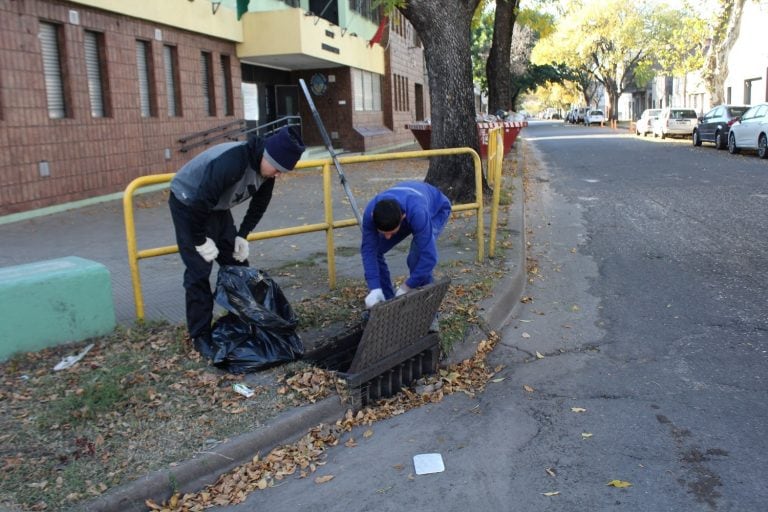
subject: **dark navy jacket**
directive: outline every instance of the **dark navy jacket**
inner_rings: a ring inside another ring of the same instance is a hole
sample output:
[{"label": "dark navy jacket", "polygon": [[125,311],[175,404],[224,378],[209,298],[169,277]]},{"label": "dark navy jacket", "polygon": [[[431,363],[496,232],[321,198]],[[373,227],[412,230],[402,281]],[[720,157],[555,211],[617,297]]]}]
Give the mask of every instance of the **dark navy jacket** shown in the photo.
[{"label": "dark navy jacket", "polygon": [[264,148],[264,140],[259,137],[253,137],[245,142],[232,142],[219,144],[204,151],[185,164],[176,174],[171,182],[171,190],[176,198],[188,208],[194,230],[193,235],[195,245],[202,245],[205,241],[206,222],[212,210],[227,210],[244,201],[252,199],[238,231],[239,236],[246,237],[261,219],[271,199],[275,179],[262,177],[260,173],[260,164]]}]

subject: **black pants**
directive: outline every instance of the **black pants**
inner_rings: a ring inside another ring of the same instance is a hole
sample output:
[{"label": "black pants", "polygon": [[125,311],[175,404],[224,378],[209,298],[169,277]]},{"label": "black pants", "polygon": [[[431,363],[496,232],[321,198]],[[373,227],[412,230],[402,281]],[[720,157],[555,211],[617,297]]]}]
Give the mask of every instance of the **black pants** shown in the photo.
[{"label": "black pants", "polygon": [[[213,305],[213,295],[209,279],[213,264],[205,261],[197,251],[192,236],[192,228],[188,208],[171,193],[169,200],[169,205],[175,230],[179,253],[186,268],[183,283],[186,294],[186,316],[189,335],[194,338],[211,332]],[[247,261],[239,262],[233,258],[234,242],[237,232],[230,210],[212,211],[206,226],[206,236],[214,241],[219,251],[216,261],[220,265],[238,265],[249,266]]]}]

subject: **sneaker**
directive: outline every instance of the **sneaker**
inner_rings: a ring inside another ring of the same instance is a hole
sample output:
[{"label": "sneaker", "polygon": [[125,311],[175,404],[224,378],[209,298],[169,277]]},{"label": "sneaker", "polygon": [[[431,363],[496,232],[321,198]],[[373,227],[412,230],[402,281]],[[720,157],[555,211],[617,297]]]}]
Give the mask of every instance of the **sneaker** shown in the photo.
[{"label": "sneaker", "polygon": [[192,339],[192,344],[195,350],[199,352],[204,359],[211,360],[214,354],[214,349],[212,341],[211,333],[205,333],[196,337]]}]

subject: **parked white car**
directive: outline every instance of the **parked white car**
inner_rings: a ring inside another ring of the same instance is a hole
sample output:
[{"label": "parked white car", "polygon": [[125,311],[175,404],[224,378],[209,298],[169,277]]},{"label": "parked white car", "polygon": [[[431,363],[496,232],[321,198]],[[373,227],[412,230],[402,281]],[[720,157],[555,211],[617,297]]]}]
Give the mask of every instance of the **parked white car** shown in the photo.
[{"label": "parked white car", "polygon": [[584,124],[588,126],[592,124],[600,124],[605,122],[605,116],[602,110],[592,109],[588,109],[584,117]]},{"label": "parked white car", "polygon": [[645,137],[648,133],[653,133],[653,123],[660,113],[662,109],[647,109],[642,112],[641,117],[637,121],[635,125],[635,131],[636,135],[641,135]]},{"label": "parked white car", "polygon": [[740,119],[732,124],[729,132],[728,145],[729,152],[732,154],[738,153],[741,149],[755,149],[760,158],[768,158],[768,103],[763,103],[750,107],[740,118]]},{"label": "parked white car", "polygon": [[660,136],[663,139],[668,136],[685,136],[692,137],[693,131],[698,123],[698,116],[695,110],[690,108],[667,107],[663,109],[653,124],[653,133],[654,137]]}]

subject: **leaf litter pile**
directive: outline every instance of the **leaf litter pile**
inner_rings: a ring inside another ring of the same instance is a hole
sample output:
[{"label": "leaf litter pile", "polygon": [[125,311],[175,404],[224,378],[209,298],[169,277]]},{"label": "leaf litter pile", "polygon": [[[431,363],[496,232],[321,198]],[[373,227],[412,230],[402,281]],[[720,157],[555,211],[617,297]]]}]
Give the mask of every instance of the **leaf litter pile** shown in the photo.
[{"label": "leaf litter pile", "polygon": [[[420,378],[415,388],[403,388],[400,393],[390,398],[379,400],[375,405],[364,408],[355,413],[351,410],[333,425],[322,424],[313,428],[297,442],[276,448],[263,458],[258,454],[249,462],[222,476],[213,485],[198,493],[176,494],[164,504],[158,504],[151,500],[145,501],[149,509],[167,512],[191,512],[200,511],[210,507],[242,503],[250,493],[276,485],[288,477],[307,478],[325,463],[324,458],[327,449],[339,444],[343,435],[357,426],[366,425],[404,413],[411,409],[427,404],[440,402],[444,396],[457,392],[462,392],[471,396],[483,391],[486,385],[503,367],[490,368],[486,367],[486,358],[498,341],[498,337],[494,332],[486,339],[481,341],[474,356],[440,371],[437,375]],[[318,485],[332,480],[332,474],[314,479]],[[350,439],[344,444],[350,448],[356,445],[354,439]],[[343,381],[337,381],[337,385],[343,386]],[[371,435],[368,430],[363,435]]]},{"label": "leaf litter pile", "polygon": [[[87,342],[18,355],[0,366],[0,506],[25,510],[76,510],[79,504],[155,470],[186,460],[236,435],[258,428],[285,409],[316,401],[338,391],[335,374],[298,361],[257,372],[256,386],[244,376],[228,374],[206,364],[190,346],[183,327],[157,323],[119,329],[110,336],[87,341],[95,345],[84,358],[69,368],[55,372],[54,367],[66,357],[80,351]],[[465,369],[444,372],[433,382],[423,384],[426,394],[409,391],[331,427],[318,428],[294,446],[281,448],[207,491],[195,497],[196,509],[225,499],[242,499],[243,488],[268,486],[290,474],[310,474],[319,464],[324,447],[336,442],[342,429],[403,412],[426,401],[439,400],[444,393],[477,387]],[[441,266],[440,273],[451,276],[452,283],[441,307],[441,341],[444,351],[478,321],[476,304],[489,293],[501,274],[500,261],[483,264],[452,262]],[[358,315],[365,292],[363,287],[347,287],[295,304],[297,313],[321,330],[342,318]],[[256,394],[249,399],[233,391],[233,383],[245,382]],[[173,510],[180,497],[167,504]]]},{"label": "leaf litter pile", "polygon": [[[118,328],[112,335],[17,356],[0,364],[0,508],[36,511],[76,511],[82,503],[155,470],[187,460],[239,434],[261,426],[286,409],[313,402],[340,391],[335,374],[298,361],[258,372],[255,385],[244,376],[228,374],[207,365],[190,346],[184,327],[160,322]],[[241,502],[251,490],[266,488],[289,476],[308,477],[322,464],[325,449],[338,443],[341,435],[355,426],[394,416],[457,391],[476,394],[495,373],[484,366],[484,357],[496,341],[490,336],[475,357],[423,381],[414,389],[404,389],[400,394],[332,424],[316,427],[297,443],[281,447],[224,476],[214,486],[197,494],[173,497],[163,505],[147,502],[148,509],[197,511],[216,504]],[[478,320],[478,303],[492,292],[493,286],[506,271],[503,250],[509,247],[508,236],[499,240],[499,257],[479,264],[465,260],[440,262],[435,275],[447,275],[453,281],[441,306],[440,333],[442,351],[447,354]],[[323,329],[353,317],[358,318],[366,289],[358,282],[345,284],[328,293],[302,299],[294,305],[302,329]],[[473,260],[473,219],[457,213],[442,239],[466,250],[467,259]],[[57,372],[53,367],[90,343],[94,346],[79,363]],[[243,382],[255,391],[248,399],[232,390],[234,384]],[[308,275],[296,277],[306,284]]]},{"label": "leaf litter pile", "polygon": [[310,401],[327,390],[314,383],[318,377],[305,377],[306,365],[295,362],[272,371],[271,384],[255,386],[257,399],[247,401],[232,390],[232,385],[243,380],[243,376],[227,374],[206,365],[184,339],[182,328],[159,324],[121,331],[97,341],[84,359],[70,368],[59,371],[52,369],[73,347],[59,347],[19,356],[1,365],[0,396],[0,507],[20,507],[26,510],[62,510],[158,468],[209,449],[229,437],[251,429],[289,407]]}]

